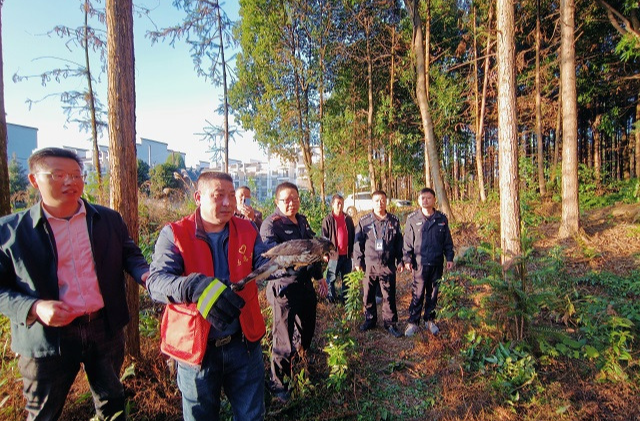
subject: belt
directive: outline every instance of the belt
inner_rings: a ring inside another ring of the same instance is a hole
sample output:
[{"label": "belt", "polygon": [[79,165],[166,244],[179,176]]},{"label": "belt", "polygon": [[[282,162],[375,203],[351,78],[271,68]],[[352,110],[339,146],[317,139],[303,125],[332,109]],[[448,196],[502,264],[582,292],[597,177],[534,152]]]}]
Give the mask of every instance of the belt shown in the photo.
[{"label": "belt", "polygon": [[219,338],[213,339],[211,341],[215,347],[220,347],[228,344],[235,340],[244,338],[241,330],[230,335]]},{"label": "belt", "polygon": [[87,324],[95,320],[100,319],[104,316],[104,308],[99,309],[99,310],[76,317],[71,323],[73,325],[80,325]]}]

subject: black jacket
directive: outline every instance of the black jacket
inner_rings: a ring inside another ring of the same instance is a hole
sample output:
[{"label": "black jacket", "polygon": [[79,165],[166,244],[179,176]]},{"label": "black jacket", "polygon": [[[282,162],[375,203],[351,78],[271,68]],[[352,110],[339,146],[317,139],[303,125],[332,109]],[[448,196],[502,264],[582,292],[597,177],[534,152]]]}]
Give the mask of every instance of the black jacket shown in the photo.
[{"label": "black jacket", "polygon": [[[29,357],[45,357],[59,354],[60,328],[45,326],[37,322],[30,326],[25,323],[31,307],[37,299],[59,300],[57,272],[57,254],[54,236],[39,203],[27,210],[0,218],[0,312],[10,318],[12,334],[12,348],[16,353]],[[100,292],[103,297],[107,328],[115,332],[130,322],[126,298],[124,271],[129,272],[138,283],[142,283],[141,277],[149,267],[140,250],[130,237],[121,215],[112,209],[85,202],[87,225]]]},{"label": "black jacket", "polygon": [[444,257],[448,261],[453,261],[454,255],[454,247],[447,219],[443,213],[436,211],[429,219],[424,215],[420,209],[408,215],[405,227],[403,250],[403,262],[411,264],[414,269],[419,265],[425,266],[430,265],[442,265]]},{"label": "black jacket", "polygon": [[[383,266],[394,272],[398,264],[402,262],[402,235],[399,221],[395,215],[387,213],[384,220],[378,221],[373,212],[364,216],[360,219],[356,229],[354,251],[353,259],[356,266],[360,266],[365,271],[367,267],[376,266]],[[384,239],[384,249],[381,251],[375,250],[376,237]],[[374,223],[376,228],[374,233]]]},{"label": "black jacket", "polygon": [[[322,223],[322,235],[330,240],[336,248],[335,256],[338,256],[337,231],[336,222],[332,213],[329,213],[324,219]],[[350,258],[353,256],[355,233],[355,227],[352,218],[348,215],[344,214],[348,237],[348,248],[347,257]]]}]

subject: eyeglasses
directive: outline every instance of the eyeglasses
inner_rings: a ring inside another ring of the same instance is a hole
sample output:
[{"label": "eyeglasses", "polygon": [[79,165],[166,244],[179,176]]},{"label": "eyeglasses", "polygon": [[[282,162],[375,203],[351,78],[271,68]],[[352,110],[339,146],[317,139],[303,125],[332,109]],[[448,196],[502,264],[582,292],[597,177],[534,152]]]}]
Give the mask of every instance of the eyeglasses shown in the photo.
[{"label": "eyeglasses", "polygon": [[46,175],[53,181],[58,182],[63,181],[69,178],[74,182],[84,181],[86,175],[82,174],[73,174],[62,171],[55,171],[51,172],[37,172],[36,175]]},{"label": "eyeglasses", "polygon": [[290,197],[288,198],[282,199],[278,199],[278,202],[287,203],[285,204],[292,203],[298,203],[300,202],[300,198],[298,197]]}]

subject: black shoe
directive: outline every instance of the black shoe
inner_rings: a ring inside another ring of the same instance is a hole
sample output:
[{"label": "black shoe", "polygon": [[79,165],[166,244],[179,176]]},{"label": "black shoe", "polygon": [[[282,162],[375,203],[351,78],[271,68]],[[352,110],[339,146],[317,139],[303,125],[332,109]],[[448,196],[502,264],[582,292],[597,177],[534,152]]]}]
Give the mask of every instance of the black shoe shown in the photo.
[{"label": "black shoe", "polygon": [[360,324],[359,330],[362,332],[366,332],[364,331],[370,330],[375,328],[375,323],[367,322],[366,322],[361,325]]},{"label": "black shoe", "polygon": [[279,402],[283,404],[287,404],[291,397],[290,391],[286,390],[280,390],[282,391],[273,392],[272,394],[274,399]]},{"label": "black shoe", "polygon": [[386,330],[392,335],[397,338],[399,338],[403,336],[403,334],[397,330],[395,326],[391,325],[387,327],[386,326]]}]

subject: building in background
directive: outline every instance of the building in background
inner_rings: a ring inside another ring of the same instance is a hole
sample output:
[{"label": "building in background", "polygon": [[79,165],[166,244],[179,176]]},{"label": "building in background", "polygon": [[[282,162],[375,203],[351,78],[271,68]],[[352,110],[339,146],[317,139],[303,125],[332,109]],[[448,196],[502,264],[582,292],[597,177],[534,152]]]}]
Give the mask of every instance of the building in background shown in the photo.
[{"label": "building in background", "polygon": [[9,123],[7,123],[8,145],[8,159],[9,163],[13,159],[14,155],[24,169],[28,170],[28,166],[27,159],[37,147],[37,135],[38,129],[36,128]]},{"label": "building in background", "polygon": [[168,148],[168,144],[163,142],[158,141],[145,138],[139,137],[136,143],[137,154],[137,158],[147,163],[151,168],[159,164],[164,164],[169,156],[174,153],[180,154],[185,161],[186,159],[186,154],[182,152],[172,150]]}]

